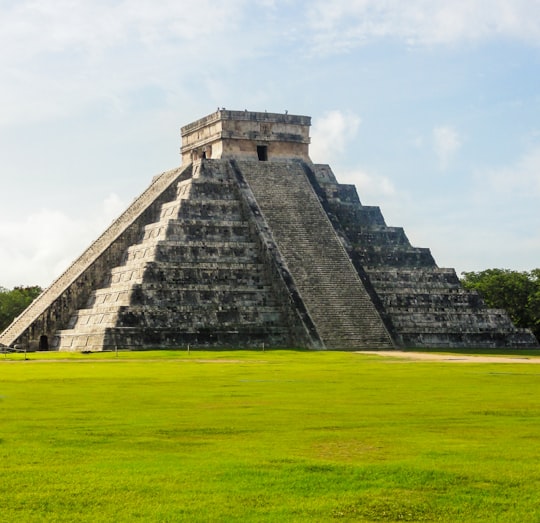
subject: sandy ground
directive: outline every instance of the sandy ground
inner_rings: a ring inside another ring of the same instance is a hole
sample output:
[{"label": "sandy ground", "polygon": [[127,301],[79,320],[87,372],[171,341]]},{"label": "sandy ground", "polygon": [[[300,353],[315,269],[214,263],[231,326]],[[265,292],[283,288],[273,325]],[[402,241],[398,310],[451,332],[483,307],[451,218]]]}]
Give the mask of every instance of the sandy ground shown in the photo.
[{"label": "sandy ground", "polygon": [[[515,363],[540,364],[540,357],[527,356],[523,355],[509,356],[490,356],[459,354],[450,354],[419,352],[414,352],[394,350],[395,351],[355,351],[356,353],[375,356],[388,357],[413,361],[438,361],[456,363]],[[19,359],[13,360],[5,356],[0,358],[0,363],[17,363],[22,361],[42,363],[98,363],[136,361],[120,357],[92,359],[69,359],[65,358],[51,359],[36,357],[36,353],[28,353],[26,360]],[[256,360],[202,359],[195,358],[176,359],[175,362],[220,363],[235,364],[258,363],[268,363],[264,360],[254,361]],[[148,358],[144,361],[157,362],[166,360]]]},{"label": "sandy ground", "polygon": [[419,361],[439,361],[461,363],[517,363],[540,364],[540,358],[527,356],[517,356],[513,357],[507,356],[491,356],[452,354],[444,354],[415,352],[393,351],[356,351],[357,353],[405,359]]}]

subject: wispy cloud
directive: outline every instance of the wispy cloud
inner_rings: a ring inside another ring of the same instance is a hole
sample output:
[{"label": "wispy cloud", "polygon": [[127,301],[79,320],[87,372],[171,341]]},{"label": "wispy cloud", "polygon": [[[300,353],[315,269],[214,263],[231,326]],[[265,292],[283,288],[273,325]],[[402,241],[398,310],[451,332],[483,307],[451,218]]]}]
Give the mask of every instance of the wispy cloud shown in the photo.
[{"label": "wispy cloud", "polygon": [[242,21],[242,10],[247,5],[247,0],[230,0],[222,4],[207,0],[185,0],[181,2],[168,1],[157,3],[147,0],[135,0],[112,2],[101,1],[89,2],[82,0],[43,0],[39,2],[22,0],[12,4],[11,8],[2,7],[2,19],[0,26],[2,38],[12,40],[14,53],[20,57],[63,51],[68,48],[74,51],[86,49],[95,53],[130,42],[137,42],[146,47],[173,41],[196,41],[201,44],[203,37],[229,31]]},{"label": "wispy cloud", "polygon": [[341,167],[343,156],[348,156],[346,150],[353,147],[358,137],[358,133],[361,123],[361,118],[353,113],[333,110],[328,111],[318,118],[314,119],[311,136],[310,156],[315,163],[330,163],[336,171],[335,173],[340,183],[347,183],[355,185],[362,199],[366,197],[372,202],[387,199],[395,194],[395,187],[389,179],[359,166],[352,168]]},{"label": "wispy cloud", "polygon": [[461,139],[457,131],[452,126],[439,126],[434,128],[432,133],[433,143],[433,147],[438,159],[440,168],[444,170],[448,168],[450,162],[461,146]]},{"label": "wispy cloud", "polygon": [[[162,91],[164,98],[183,90],[187,99],[194,94],[190,82],[196,83],[199,90],[235,65],[258,54],[272,36],[272,28],[269,24],[264,29],[249,22],[254,5],[246,0],[228,0],[225,4],[210,0],[187,0],[180,2],[153,2],[149,0],[122,0],[117,2],[73,0],[23,0],[6,5],[0,2],[0,47],[10,52],[0,53],[0,68],[2,75],[0,98],[3,102],[0,125],[18,124],[77,114],[98,105],[101,111],[122,109],[135,89],[137,96],[146,86]],[[270,3],[262,0],[254,3],[264,13],[274,11]]]},{"label": "wispy cloud", "polygon": [[[232,0],[222,3],[211,0],[194,0],[154,2],[150,0],[87,1],[83,0],[21,0],[0,2],[0,47],[8,51],[0,53],[0,98],[3,102],[0,125],[18,124],[70,116],[85,111],[118,111],[130,106],[125,101],[149,87],[159,92],[170,105],[186,105],[195,90],[204,93],[211,102],[227,103],[226,79],[230,71],[251,60],[262,60],[273,53],[281,55],[298,53],[298,59],[303,59],[309,48],[316,57],[319,53],[351,49],[362,43],[388,39],[415,45],[449,43],[498,37],[524,39],[540,44],[540,3],[535,0],[493,0],[487,9],[485,2],[476,0],[446,2],[442,0],[342,0],[306,2],[267,0]],[[255,88],[244,94],[246,105],[254,98]]]},{"label": "wispy cloud", "polygon": [[340,154],[344,152],[347,146],[356,138],[361,121],[360,117],[354,114],[335,110],[325,112],[321,117],[314,120],[311,132],[312,142],[310,149],[310,155],[315,162],[327,163]]},{"label": "wispy cloud", "polygon": [[354,184],[357,188],[358,192],[363,203],[370,205],[376,204],[383,205],[387,204],[397,196],[396,189],[392,181],[388,178],[361,168],[341,171],[337,174],[339,183],[347,183]]},{"label": "wispy cloud", "polygon": [[100,235],[113,218],[117,217],[126,205],[116,194],[110,194],[92,214],[93,219],[76,219],[59,210],[42,209],[26,214],[2,216],[0,222],[0,257],[3,261],[2,266],[2,286],[8,287],[37,284],[47,286],[95,239]]},{"label": "wispy cloud", "polygon": [[517,159],[514,164],[502,167],[490,168],[486,168],[478,172],[476,176],[479,198],[487,192],[494,198],[498,200],[503,199],[507,200],[513,196],[517,196],[538,199],[540,196],[540,144],[532,147],[523,153],[521,157]]},{"label": "wispy cloud", "polygon": [[451,2],[444,0],[389,0],[382,2],[378,0],[335,0],[331,2],[320,0],[313,3],[309,11],[309,18],[318,40],[319,48],[329,51],[337,51],[350,49],[360,44],[385,38],[404,41],[410,45],[454,44],[466,41],[475,41],[500,37],[529,41],[540,45],[540,4],[535,0],[491,0],[488,9],[484,0],[455,0]]}]

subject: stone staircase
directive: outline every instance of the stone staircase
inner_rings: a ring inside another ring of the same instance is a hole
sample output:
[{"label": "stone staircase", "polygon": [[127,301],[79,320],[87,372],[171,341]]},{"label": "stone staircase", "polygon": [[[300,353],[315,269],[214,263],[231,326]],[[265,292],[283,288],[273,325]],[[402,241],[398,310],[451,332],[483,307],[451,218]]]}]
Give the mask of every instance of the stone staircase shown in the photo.
[{"label": "stone staircase", "polygon": [[58,333],[57,349],[66,351],[123,348],[188,347],[288,347],[291,343],[290,334],[259,254],[257,240],[250,231],[248,220],[243,214],[236,182],[230,175],[226,163],[207,160],[195,166],[192,179],[179,182],[175,199],[162,205],[159,220],[144,227],[140,241],[126,249],[122,265],[113,268],[110,272],[108,286],[94,291],[86,306],[71,317],[69,328]]},{"label": "stone staircase", "polygon": [[358,271],[364,275],[392,335],[397,345],[405,347],[486,347],[535,347],[538,343],[530,331],[516,328],[504,311],[488,309],[478,294],[464,289],[453,269],[438,268],[429,249],[413,247],[401,228],[387,226],[378,207],[362,206],[354,186],[338,184],[328,165],[316,165],[313,183],[334,226],[344,239],[350,256]]},{"label": "stone staircase", "polygon": [[392,348],[392,341],[382,321],[315,194],[300,161],[260,162],[236,159],[235,163],[248,183],[291,274],[319,335],[328,349],[353,350],[357,348]]}]

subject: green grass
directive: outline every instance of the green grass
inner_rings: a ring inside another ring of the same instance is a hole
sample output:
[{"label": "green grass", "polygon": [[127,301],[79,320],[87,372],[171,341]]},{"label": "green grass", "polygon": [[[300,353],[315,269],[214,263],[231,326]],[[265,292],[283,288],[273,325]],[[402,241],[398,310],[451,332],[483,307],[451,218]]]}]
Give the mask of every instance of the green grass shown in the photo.
[{"label": "green grass", "polygon": [[433,362],[417,362],[350,353],[277,351],[161,352],[74,354],[37,354],[0,356],[0,522],[151,521],[427,521],[540,522],[540,365]]}]

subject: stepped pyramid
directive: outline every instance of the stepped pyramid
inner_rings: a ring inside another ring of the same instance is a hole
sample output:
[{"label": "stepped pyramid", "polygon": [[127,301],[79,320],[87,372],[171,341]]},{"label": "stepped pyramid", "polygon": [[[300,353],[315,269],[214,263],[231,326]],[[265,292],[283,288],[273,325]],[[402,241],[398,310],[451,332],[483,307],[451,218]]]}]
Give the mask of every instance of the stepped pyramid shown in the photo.
[{"label": "stepped pyramid", "polygon": [[402,228],[387,226],[378,207],[362,206],[354,186],[339,184],[328,165],[314,165],[308,157],[310,117],[281,114],[220,110],[182,128],[182,167],[156,176],[149,187],[93,244],[0,335],[0,343],[25,347],[31,350],[92,351],[119,349],[297,347],[334,350],[385,349],[404,347],[534,347],[539,345],[530,331],[515,328],[504,311],[488,309],[477,294],[463,289],[454,270],[438,268],[428,249],[412,247]]}]

